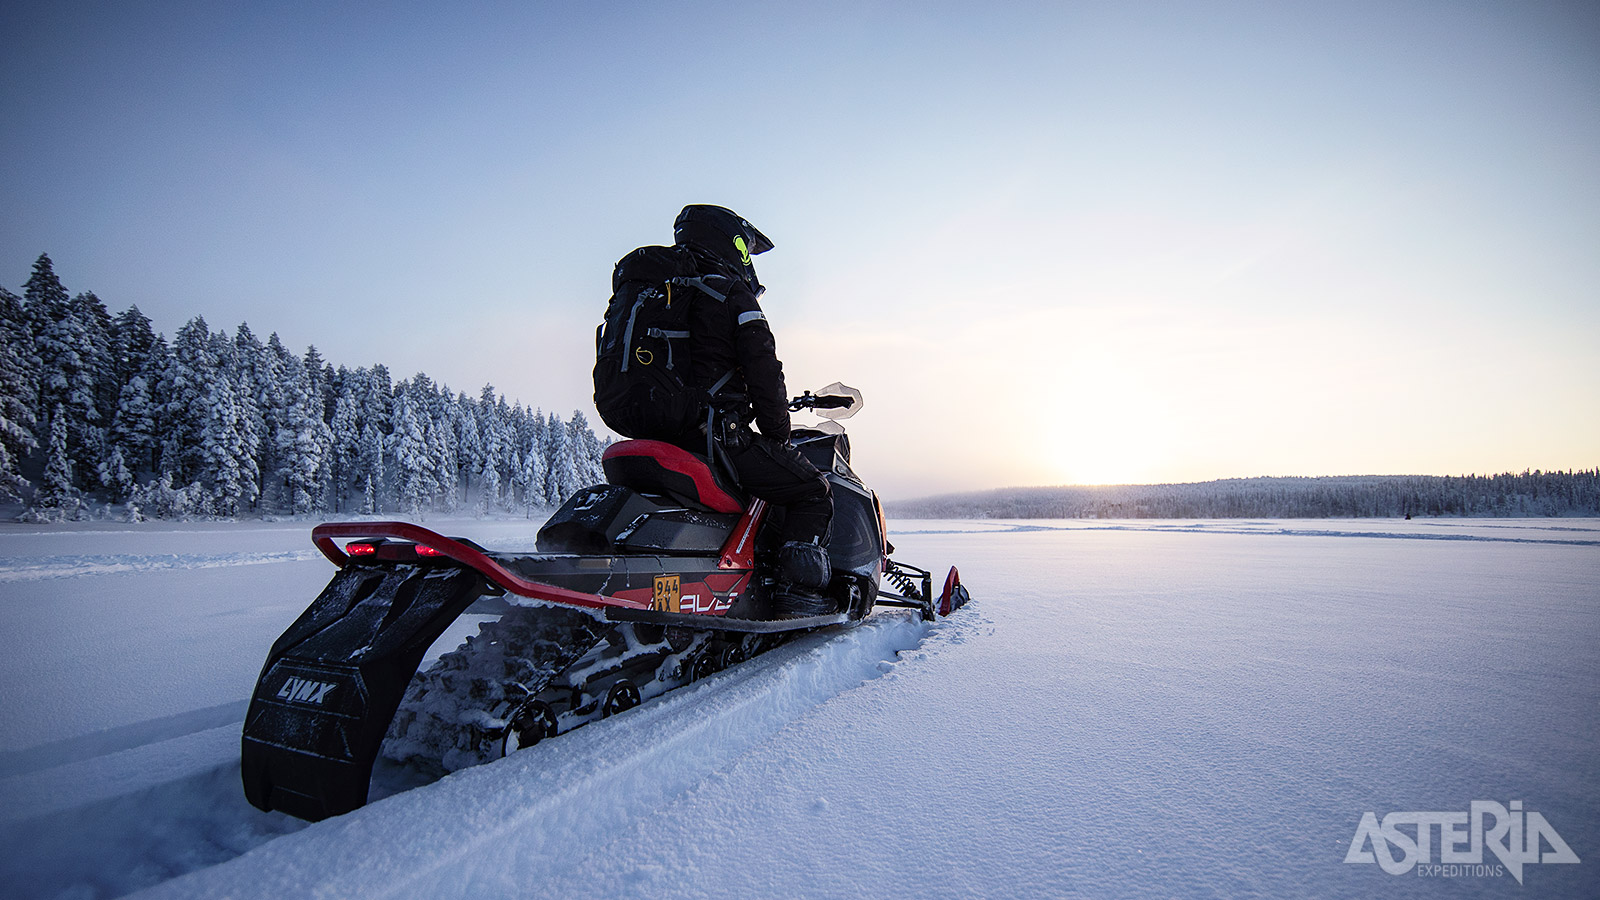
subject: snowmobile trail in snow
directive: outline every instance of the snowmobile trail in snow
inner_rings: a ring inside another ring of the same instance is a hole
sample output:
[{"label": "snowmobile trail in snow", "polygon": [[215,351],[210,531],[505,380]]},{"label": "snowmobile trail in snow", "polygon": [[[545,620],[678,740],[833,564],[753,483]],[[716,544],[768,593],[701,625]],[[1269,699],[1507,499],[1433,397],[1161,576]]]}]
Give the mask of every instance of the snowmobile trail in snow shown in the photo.
[{"label": "snowmobile trail in snow", "polygon": [[[611,831],[645,817],[830,698],[890,671],[899,653],[913,648],[935,627],[909,612],[881,612],[853,628],[821,630],[636,708],[498,760],[433,781],[411,769],[384,763],[374,775],[372,805],[311,826],[280,813],[260,813],[239,794],[237,729],[231,725],[173,736],[171,728],[148,728],[150,742],[135,746],[138,728],[119,732],[105,752],[45,769],[30,757],[27,771],[5,780],[13,797],[36,796],[0,827],[0,837],[13,851],[0,866],[0,877],[17,897],[56,896],[69,891],[105,898],[151,887],[151,896],[304,896],[313,893],[432,893],[429,880],[477,855],[502,861],[510,852],[569,866]],[[394,839],[397,822],[435,821],[440,838],[426,850]]]},{"label": "snowmobile trail in snow", "polygon": [[[0,752],[0,780],[46,770],[212,729],[233,725],[242,721],[249,701],[234,701],[104,730],[93,734],[56,741],[23,750]],[[8,811],[0,812],[0,818],[16,818]]]},{"label": "snowmobile trail in snow", "polygon": [[167,554],[155,556],[113,555],[51,556],[0,564],[0,583],[154,571],[248,566],[310,560],[318,555],[315,551],[295,550],[277,552],[210,554]]}]

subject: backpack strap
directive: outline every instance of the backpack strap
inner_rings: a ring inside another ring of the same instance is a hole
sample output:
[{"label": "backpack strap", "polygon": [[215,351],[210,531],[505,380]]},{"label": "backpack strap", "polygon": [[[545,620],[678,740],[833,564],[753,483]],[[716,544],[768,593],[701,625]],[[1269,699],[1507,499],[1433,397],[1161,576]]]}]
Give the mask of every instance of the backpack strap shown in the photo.
[{"label": "backpack strap", "polygon": [[634,328],[637,316],[644,304],[644,299],[642,291],[631,307],[623,337],[622,356],[620,367],[620,372],[627,372],[632,352]]},{"label": "backpack strap", "polygon": [[719,391],[728,384],[735,374],[735,369],[730,369],[723,376],[708,389],[708,396],[714,398]]},{"label": "backpack strap", "polygon": [[668,284],[696,288],[719,302],[724,302],[727,298],[727,293],[719,290],[708,284],[708,280],[714,279],[726,286],[731,281],[723,276],[709,275],[710,276],[676,277],[669,279]]},{"label": "backpack strap", "polygon": [[672,340],[687,340],[692,334],[686,330],[671,330],[651,327],[645,331],[647,336],[664,340],[667,347],[667,368],[671,369],[674,365],[673,359]]}]

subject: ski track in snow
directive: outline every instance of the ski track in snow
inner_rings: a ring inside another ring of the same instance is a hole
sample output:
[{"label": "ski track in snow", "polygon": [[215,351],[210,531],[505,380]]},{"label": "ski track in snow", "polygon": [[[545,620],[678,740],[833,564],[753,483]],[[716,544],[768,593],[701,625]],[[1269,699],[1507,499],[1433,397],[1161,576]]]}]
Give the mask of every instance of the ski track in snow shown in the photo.
[{"label": "ski track in snow", "polygon": [[251,553],[128,555],[78,555],[50,556],[0,562],[0,583],[100,575],[123,574],[164,570],[182,570],[269,564],[309,560],[321,555],[315,550]]},{"label": "ski track in snow", "polygon": [[[367,808],[312,826],[278,813],[261,813],[245,804],[238,782],[239,730],[247,701],[225,704],[0,755],[0,841],[7,845],[9,862],[0,863],[0,880],[15,897],[112,897],[150,887],[150,897],[435,895],[447,885],[426,885],[438,872],[477,852],[502,861],[508,852],[548,860],[582,860],[581,850],[676,797],[824,701],[893,669],[898,653],[917,647],[931,627],[909,612],[880,613],[857,627],[811,634],[718,675],[494,763],[458,772],[432,783],[411,770],[380,763]],[[449,821],[453,833],[430,852],[394,838],[396,822]],[[320,865],[306,866],[321,846],[336,847]],[[132,841],[130,828],[147,836]]]},{"label": "ski track in snow", "polygon": [[[0,752],[0,779],[9,779],[35,772],[95,758],[232,724],[242,724],[249,700],[240,700],[110,729],[89,735],[56,741],[23,750]],[[19,818],[16,807],[0,810],[0,822]]]},{"label": "ski track in snow", "polygon": [[[126,574],[167,570],[187,570],[283,563],[320,559],[323,555],[316,549],[200,554],[122,554],[62,555],[0,559],[0,584],[88,576]],[[501,538],[478,542],[490,550],[507,550],[526,549],[527,538]],[[102,532],[68,532],[69,535],[98,535]],[[108,535],[126,536],[128,532],[104,532]],[[309,530],[296,529],[295,535],[309,534]],[[40,537],[35,533],[27,533],[21,536]]]}]

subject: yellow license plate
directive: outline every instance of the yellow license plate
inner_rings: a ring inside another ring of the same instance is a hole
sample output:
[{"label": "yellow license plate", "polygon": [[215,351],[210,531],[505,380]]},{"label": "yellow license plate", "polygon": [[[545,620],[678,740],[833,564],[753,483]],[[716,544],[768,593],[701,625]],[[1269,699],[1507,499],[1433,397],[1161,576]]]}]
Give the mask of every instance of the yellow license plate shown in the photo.
[{"label": "yellow license plate", "polygon": [[681,594],[681,575],[655,575],[652,603],[652,610],[671,612],[678,612]]}]

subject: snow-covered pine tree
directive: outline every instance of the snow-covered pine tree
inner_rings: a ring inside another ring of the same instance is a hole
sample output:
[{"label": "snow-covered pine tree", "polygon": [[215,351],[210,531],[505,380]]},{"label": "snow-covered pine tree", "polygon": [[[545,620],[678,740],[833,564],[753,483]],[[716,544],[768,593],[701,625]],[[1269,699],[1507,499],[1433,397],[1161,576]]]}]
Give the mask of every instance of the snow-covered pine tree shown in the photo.
[{"label": "snow-covered pine tree", "polygon": [[201,400],[204,418],[199,438],[199,481],[210,488],[210,504],[216,515],[235,517],[245,505],[254,503],[260,494],[256,454],[260,442],[252,424],[253,400],[237,384],[249,376],[240,372],[233,346],[221,332],[212,336],[210,352],[218,363],[205,382]]},{"label": "snow-covered pine tree", "polygon": [[[125,426],[114,425],[114,431],[136,475],[143,470],[157,475],[163,470],[161,430],[165,424],[164,390],[169,390],[172,378],[173,358],[164,335],[158,334],[151,346],[144,367],[130,384],[143,384],[134,390],[138,396],[128,400],[130,411],[122,412],[123,401],[119,398],[119,415],[125,416]],[[129,456],[135,450],[143,452]]]},{"label": "snow-covered pine tree", "polygon": [[527,430],[527,414],[520,402],[513,405],[507,414],[505,425],[507,451],[504,455],[507,477],[503,508],[508,512],[515,512],[522,503],[518,494],[527,487],[521,484],[519,475],[525,467],[527,447],[521,437]]},{"label": "snow-covered pine tree", "polygon": [[110,330],[111,377],[113,385],[119,389],[112,397],[113,405],[106,408],[114,409],[120,397],[120,388],[143,370],[156,337],[151,322],[135,304],[112,319]]},{"label": "snow-covered pine tree", "polygon": [[156,338],[150,322],[134,305],[112,320],[110,332],[110,403],[104,407],[108,426],[105,439],[106,461],[100,468],[102,484],[112,488],[115,495],[126,498],[130,487],[116,487],[121,484],[117,465],[113,465],[112,457],[120,456],[119,465],[131,479],[136,478],[140,467],[149,465],[151,444],[155,427],[150,381],[144,375]]},{"label": "snow-covered pine tree", "polygon": [[396,395],[388,368],[381,364],[376,364],[367,371],[367,382],[366,391],[363,397],[364,408],[362,414],[363,427],[370,423],[376,426],[380,434],[387,436],[392,430],[393,411]]},{"label": "snow-covered pine tree", "polygon": [[41,484],[34,501],[34,509],[42,513],[41,518],[56,520],[76,510],[79,504],[78,494],[73,484],[74,478],[68,444],[68,422],[64,407],[58,405],[52,412],[46,456],[46,464]]},{"label": "snow-covered pine tree", "polygon": [[37,353],[37,321],[30,303],[1,288],[9,299],[6,317],[5,337],[10,345],[7,354],[23,382],[18,396],[27,407],[28,413],[34,423],[34,437],[36,442],[47,438],[43,430],[47,418],[44,411],[38,406],[40,383],[40,363]]},{"label": "snow-covered pine tree", "polygon": [[405,386],[397,400],[393,432],[391,439],[396,470],[395,474],[400,508],[411,516],[421,516],[436,491],[436,472],[434,462],[429,453],[428,425],[425,404],[416,392]]},{"label": "snow-covered pine tree", "polygon": [[[31,331],[36,337],[42,330],[46,323],[61,315],[60,310],[65,308],[70,301],[68,293],[53,270],[53,263],[48,255],[42,253],[34,263],[30,277],[24,286],[24,305],[31,322]],[[45,411],[41,409],[39,411],[41,419]]]},{"label": "snow-covered pine tree", "polygon": [[451,410],[451,422],[456,435],[459,480],[458,491],[464,503],[472,499],[473,477],[481,470],[483,450],[475,403],[461,391],[453,402]]},{"label": "snow-covered pine tree", "polygon": [[336,397],[333,388],[334,370],[328,365],[314,345],[309,345],[303,358],[303,362],[314,399],[315,414],[325,423],[331,418]]},{"label": "snow-covered pine tree", "polygon": [[430,456],[434,461],[436,476],[436,498],[447,512],[454,512],[458,506],[458,485],[459,479],[455,432],[449,420],[450,396],[446,388],[443,392],[444,407],[441,411],[441,418],[431,421],[429,429],[429,442]]},{"label": "snow-covered pine tree", "polygon": [[32,331],[21,298],[0,287],[0,498],[20,499],[29,484],[20,472],[21,460],[39,445],[34,434],[36,389],[32,376],[34,361]]},{"label": "snow-covered pine tree", "polygon": [[548,417],[544,446],[547,469],[546,480],[545,501],[548,506],[559,506],[579,487],[577,470],[568,430],[558,417],[553,414]]},{"label": "snow-covered pine tree", "polygon": [[535,417],[527,416],[521,442],[523,449],[522,465],[519,474],[519,485],[522,495],[522,502],[526,517],[531,519],[534,511],[544,505],[544,487],[546,480],[546,466],[540,431],[534,427]]},{"label": "snow-covered pine tree", "polygon": [[333,512],[343,512],[346,490],[353,487],[359,488],[361,483],[357,476],[361,451],[361,435],[359,419],[360,401],[355,390],[357,379],[355,373],[348,373],[342,380],[341,392],[335,402],[334,412],[329,427],[332,444],[331,451],[332,495],[330,499]]},{"label": "snow-covered pine tree", "polygon": [[113,502],[123,503],[129,499],[136,485],[135,474],[128,468],[123,449],[120,445],[112,444],[106,459],[98,467],[99,482],[110,491]]},{"label": "snow-covered pine tree", "polygon": [[361,451],[357,468],[363,479],[363,492],[365,478],[370,477],[372,493],[371,513],[382,513],[386,508],[385,497],[390,495],[386,473],[393,470],[386,457],[388,450],[388,436],[392,429],[394,394],[388,369],[380,363],[364,370],[365,376],[359,395],[360,402]]},{"label": "snow-covered pine tree", "polygon": [[268,508],[285,511],[293,508],[292,492],[282,474],[286,464],[281,456],[282,448],[279,434],[290,427],[288,408],[290,404],[287,387],[290,371],[300,364],[284,346],[274,331],[269,335],[261,356],[261,368],[259,405],[263,417],[264,445],[259,460],[265,482],[262,495],[262,504]]},{"label": "snow-covered pine tree", "polygon": [[288,477],[294,500],[293,508],[296,515],[327,511],[327,468],[325,464],[331,445],[331,437],[326,424],[316,415],[307,415],[299,420],[295,435],[295,451],[292,457],[294,467]]},{"label": "snow-covered pine tree", "polygon": [[504,484],[501,473],[501,465],[505,455],[506,430],[499,418],[494,388],[487,383],[483,388],[475,411],[481,444],[481,454],[478,471],[480,483],[478,507],[479,516],[498,508]]},{"label": "snow-covered pine tree", "polygon": [[577,483],[581,486],[604,482],[604,476],[601,457],[603,449],[587,422],[581,411],[575,409],[567,424],[569,445],[572,451]]},{"label": "snow-covered pine tree", "polygon": [[513,409],[504,396],[500,395],[496,397],[494,419],[501,433],[497,466],[502,474],[502,492],[499,499],[501,511],[516,512],[518,505],[513,480],[521,465],[522,453],[517,441],[519,409]]},{"label": "snow-covered pine tree", "polygon": [[274,436],[268,427],[266,410],[269,399],[268,383],[273,373],[266,348],[245,322],[236,328],[232,343],[232,358],[231,371],[242,414],[241,430],[248,436],[256,470],[255,505],[263,500],[274,475]]},{"label": "snow-covered pine tree", "polygon": [[529,452],[536,452],[539,457],[539,469],[542,474],[540,481],[529,483],[536,496],[532,501],[542,507],[548,505],[546,486],[548,482],[549,457],[546,444],[548,433],[546,418],[541,409],[536,408],[525,420],[525,430],[522,439]]},{"label": "snow-covered pine tree", "polygon": [[367,514],[375,514],[383,512],[385,508],[383,500],[386,481],[385,450],[387,439],[374,422],[368,422],[363,428],[362,435],[361,470],[364,474],[364,503],[363,512]]},{"label": "snow-covered pine tree", "polygon": [[413,404],[421,415],[425,416],[430,423],[439,421],[441,414],[441,406],[438,391],[432,379],[424,373],[420,372],[396,388],[397,393],[402,390],[410,394]]},{"label": "snow-covered pine tree", "polygon": [[[267,415],[274,427],[274,442],[279,484],[284,492],[283,500],[290,511],[302,515],[323,510],[325,462],[332,445],[331,433],[321,416],[321,401],[302,359],[282,351],[275,334],[269,340],[269,349],[276,357],[276,407]],[[272,350],[275,342],[280,351]]]},{"label": "snow-covered pine tree", "polygon": [[87,335],[86,348],[86,364],[93,387],[92,401],[96,416],[93,426],[94,451],[96,456],[92,463],[97,466],[104,451],[104,433],[109,424],[120,389],[120,383],[115,380],[116,370],[113,352],[113,320],[103,302],[91,290],[76,295],[72,302],[74,314],[82,323]]},{"label": "snow-covered pine tree", "polygon": [[84,335],[81,351],[84,371],[81,380],[83,396],[75,398],[74,409],[68,413],[78,421],[69,419],[69,444],[73,449],[80,487],[98,487],[98,466],[105,453],[105,433],[118,387],[111,383],[112,375],[110,338],[110,316],[103,302],[91,292],[82,292],[71,300],[72,317]]},{"label": "snow-covered pine tree", "polygon": [[109,351],[100,318],[105,314],[103,304],[91,294],[81,294],[71,300],[61,302],[63,290],[42,291],[51,298],[35,311],[35,320],[43,323],[34,338],[40,364],[40,408],[62,408],[62,420],[67,430],[68,451],[76,477],[83,487],[90,486],[94,480],[103,445],[103,424],[97,404],[98,389],[96,373],[105,367],[104,360]]},{"label": "snow-covered pine tree", "polygon": [[486,459],[480,472],[479,487],[479,494],[475,508],[477,516],[482,517],[494,511],[499,506],[497,501],[501,491],[501,486],[497,467],[490,460]]},{"label": "snow-covered pine tree", "polygon": [[166,374],[155,393],[161,404],[158,426],[162,470],[173,474],[173,484],[186,486],[199,480],[201,467],[201,434],[205,426],[205,411],[202,406],[207,384],[218,366],[209,327],[202,316],[196,316],[178,330],[172,343],[172,358]]}]

